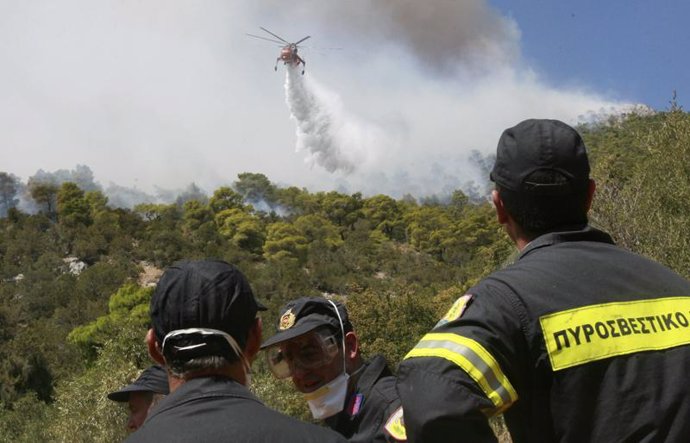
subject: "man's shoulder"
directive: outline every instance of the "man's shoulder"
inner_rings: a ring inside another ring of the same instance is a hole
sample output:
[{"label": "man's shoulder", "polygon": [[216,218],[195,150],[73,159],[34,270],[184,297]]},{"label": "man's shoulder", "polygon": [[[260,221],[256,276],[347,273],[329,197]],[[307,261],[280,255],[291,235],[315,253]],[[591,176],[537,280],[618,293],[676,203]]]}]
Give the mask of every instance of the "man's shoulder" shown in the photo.
[{"label": "man's shoulder", "polygon": [[339,434],[325,427],[314,424],[301,421],[264,406],[264,413],[260,416],[256,426],[260,426],[264,428],[266,436],[277,436],[269,441],[284,442],[298,441],[309,442],[341,442],[345,439]]},{"label": "man's shoulder", "polygon": [[157,414],[126,441],[130,443],[160,441],[203,442],[227,441],[227,436],[231,435],[238,441],[293,442],[344,442],[341,436],[323,427],[300,421],[269,408],[259,402],[241,398],[217,397],[179,404]]},{"label": "man's shoulder", "polygon": [[395,418],[396,414],[401,408],[401,404],[396,387],[396,378],[386,365],[385,370],[381,370],[378,376],[369,390],[367,398],[364,399],[364,406],[360,412],[359,427],[356,433],[351,440],[354,441],[374,441],[378,442],[389,441],[391,438],[391,430],[387,428],[388,424]]},{"label": "man's shoulder", "polygon": [[396,401],[398,398],[397,392],[395,387],[396,381],[396,377],[393,375],[386,375],[381,377],[374,383],[371,396],[377,398],[386,403],[390,403]]},{"label": "man's shoulder", "polygon": [[[360,380],[366,386],[359,386],[358,389],[364,389],[364,391],[368,391],[369,401],[389,403],[398,399],[395,386],[396,378],[393,374],[384,356],[382,355],[374,355],[368,362],[365,372]],[[371,386],[368,389],[366,385]]]}]

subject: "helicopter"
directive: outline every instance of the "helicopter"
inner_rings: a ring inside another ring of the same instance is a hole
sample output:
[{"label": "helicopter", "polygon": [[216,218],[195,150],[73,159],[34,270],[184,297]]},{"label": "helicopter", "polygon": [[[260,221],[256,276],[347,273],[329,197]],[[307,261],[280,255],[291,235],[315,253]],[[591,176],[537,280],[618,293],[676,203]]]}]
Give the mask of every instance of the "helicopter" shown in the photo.
[{"label": "helicopter", "polygon": [[260,29],[274,37],[274,39],[252,34],[247,34],[248,36],[268,41],[282,45],[280,55],[276,60],[276,64],[274,68],[277,71],[278,62],[282,60],[285,65],[299,66],[300,62],[303,67],[301,74],[304,75],[304,68],[306,64],[304,60],[298,55],[299,44],[310,38],[309,35],[294,43],[290,43],[281,37],[262,27]]}]

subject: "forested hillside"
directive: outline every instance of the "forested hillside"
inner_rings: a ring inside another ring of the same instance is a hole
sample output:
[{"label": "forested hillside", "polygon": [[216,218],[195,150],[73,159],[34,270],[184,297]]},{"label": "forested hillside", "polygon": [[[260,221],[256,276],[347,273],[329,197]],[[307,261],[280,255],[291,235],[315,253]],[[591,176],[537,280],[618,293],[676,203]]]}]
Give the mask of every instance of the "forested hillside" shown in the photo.
[{"label": "forested hillside", "polygon": [[[508,261],[515,250],[496,222],[489,202],[475,203],[458,189],[447,201],[327,192],[316,193],[293,187],[278,187],[262,174],[241,173],[232,186],[217,188],[208,199],[196,194],[169,204],[141,204],[131,209],[112,208],[101,191],[79,188],[74,182],[53,183],[34,181],[26,184],[39,212],[30,214],[17,208],[20,185],[9,172],[0,172],[0,357],[0,441],[118,441],[124,437],[125,409],[106,399],[105,394],[125,384],[150,363],[143,342],[147,324],[148,302],[159,270],[181,258],[218,257],[238,265],[248,277],[258,298],[270,308],[263,316],[266,337],[273,334],[278,307],[290,299],[306,295],[328,295],[346,302],[366,354],[383,353],[394,365],[472,283]],[[611,233],[621,246],[653,257],[690,278],[690,116],[673,106],[670,111],[649,116],[631,116],[581,128],[590,151],[598,190],[591,222]],[[268,404],[291,414],[305,416],[303,402],[292,393],[291,384],[273,380],[259,359],[253,376],[255,392]]]}]

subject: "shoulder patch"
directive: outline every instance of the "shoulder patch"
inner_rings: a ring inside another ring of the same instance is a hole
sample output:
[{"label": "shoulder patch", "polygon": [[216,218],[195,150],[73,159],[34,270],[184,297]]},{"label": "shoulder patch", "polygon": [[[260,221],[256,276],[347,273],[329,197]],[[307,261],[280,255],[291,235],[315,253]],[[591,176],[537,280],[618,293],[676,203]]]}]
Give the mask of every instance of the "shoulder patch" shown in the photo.
[{"label": "shoulder patch", "polygon": [[397,441],[405,441],[407,440],[403,414],[403,409],[401,405],[400,407],[395,410],[387,420],[384,428],[387,433]]},{"label": "shoulder patch", "polygon": [[440,321],[436,324],[434,328],[441,326],[449,322],[456,320],[461,317],[464,312],[471,302],[473,298],[473,294],[465,294],[457,299],[448,311]]}]

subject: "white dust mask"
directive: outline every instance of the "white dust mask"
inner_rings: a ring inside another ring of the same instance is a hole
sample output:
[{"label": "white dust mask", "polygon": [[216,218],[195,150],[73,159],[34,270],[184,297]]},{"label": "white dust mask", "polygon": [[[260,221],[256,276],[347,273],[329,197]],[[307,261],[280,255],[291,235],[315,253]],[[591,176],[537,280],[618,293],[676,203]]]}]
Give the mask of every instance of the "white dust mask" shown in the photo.
[{"label": "white dust mask", "polygon": [[332,416],[343,410],[348,389],[349,375],[343,371],[343,373],[315,391],[308,393],[304,393],[303,395],[308,404],[313,417],[318,420],[321,420]]}]

